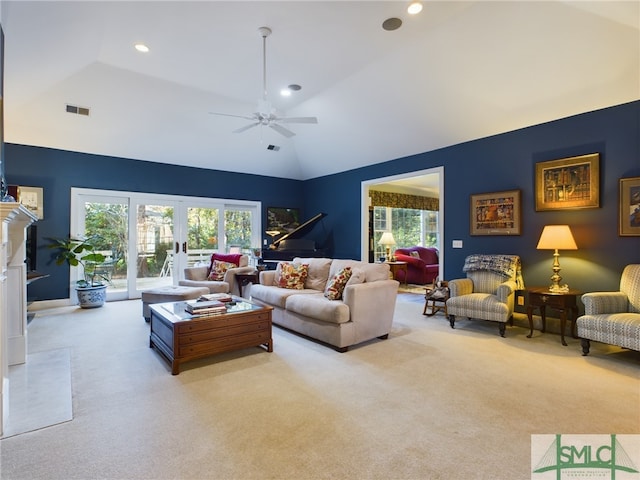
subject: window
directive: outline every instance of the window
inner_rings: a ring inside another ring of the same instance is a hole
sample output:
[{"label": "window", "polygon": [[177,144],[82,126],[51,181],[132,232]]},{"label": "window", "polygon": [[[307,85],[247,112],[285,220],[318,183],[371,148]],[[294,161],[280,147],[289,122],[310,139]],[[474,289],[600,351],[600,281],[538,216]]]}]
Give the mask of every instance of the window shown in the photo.
[{"label": "window", "polygon": [[384,231],[391,231],[396,242],[396,248],[408,247],[417,245],[428,247],[439,247],[438,216],[438,211],[385,207],[374,207],[374,233],[375,259],[384,256],[385,247],[377,244]]}]

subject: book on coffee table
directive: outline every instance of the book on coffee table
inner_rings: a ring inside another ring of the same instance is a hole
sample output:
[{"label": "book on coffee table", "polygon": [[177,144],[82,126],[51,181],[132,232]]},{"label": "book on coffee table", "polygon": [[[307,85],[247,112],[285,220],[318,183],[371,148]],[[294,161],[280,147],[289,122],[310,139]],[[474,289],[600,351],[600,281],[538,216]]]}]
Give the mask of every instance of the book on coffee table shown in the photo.
[{"label": "book on coffee table", "polygon": [[225,303],[217,300],[210,301],[203,301],[187,302],[185,309],[188,313],[194,314],[212,313],[221,312],[226,312],[226,307]]},{"label": "book on coffee table", "polygon": [[202,295],[198,298],[198,302],[217,301],[223,302],[225,303],[233,301],[232,295],[225,293],[213,293],[211,294],[206,294]]}]

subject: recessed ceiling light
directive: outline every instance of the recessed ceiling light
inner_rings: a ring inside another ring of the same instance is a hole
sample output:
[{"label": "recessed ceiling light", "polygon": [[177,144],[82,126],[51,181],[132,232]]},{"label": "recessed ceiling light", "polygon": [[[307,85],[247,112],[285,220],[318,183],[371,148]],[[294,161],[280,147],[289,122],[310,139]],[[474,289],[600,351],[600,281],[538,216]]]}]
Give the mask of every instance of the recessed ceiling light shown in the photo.
[{"label": "recessed ceiling light", "polygon": [[385,20],[382,25],[383,29],[388,31],[392,31],[397,29],[401,27],[402,23],[402,20],[398,18],[393,17]]},{"label": "recessed ceiling light", "polygon": [[417,2],[413,2],[408,6],[407,11],[409,14],[413,15],[417,14],[421,12],[423,8],[423,6],[421,2],[415,1]]},{"label": "recessed ceiling light", "polygon": [[301,90],[301,86],[297,84],[291,84],[284,88],[280,91],[280,92],[282,96],[289,96],[294,92]]},{"label": "recessed ceiling light", "polygon": [[144,53],[148,53],[149,51],[149,47],[146,45],[142,43],[138,43],[134,45],[134,48],[138,51]]}]

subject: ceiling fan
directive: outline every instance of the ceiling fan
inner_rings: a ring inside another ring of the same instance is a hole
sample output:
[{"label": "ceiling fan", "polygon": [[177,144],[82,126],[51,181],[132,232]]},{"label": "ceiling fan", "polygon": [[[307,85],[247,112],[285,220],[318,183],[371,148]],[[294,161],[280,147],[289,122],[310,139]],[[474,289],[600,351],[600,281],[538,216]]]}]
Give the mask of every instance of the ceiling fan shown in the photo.
[{"label": "ceiling fan", "polygon": [[257,109],[253,114],[244,116],[242,115],[235,115],[222,113],[210,112],[211,114],[216,115],[247,119],[253,122],[245,126],[233,131],[233,133],[241,133],[257,126],[267,126],[284,136],[288,138],[293,137],[295,133],[279,124],[282,123],[311,123],[315,124],[319,122],[316,117],[281,117],[277,115],[275,110],[267,99],[266,66],[266,39],[273,31],[267,27],[260,27],[258,30],[263,40],[263,97],[258,103]]}]

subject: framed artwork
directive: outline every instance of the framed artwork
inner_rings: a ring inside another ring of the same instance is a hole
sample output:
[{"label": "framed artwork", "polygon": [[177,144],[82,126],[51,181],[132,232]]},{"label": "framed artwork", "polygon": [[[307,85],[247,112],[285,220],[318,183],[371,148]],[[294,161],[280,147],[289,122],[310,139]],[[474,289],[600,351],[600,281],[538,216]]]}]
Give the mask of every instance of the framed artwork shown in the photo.
[{"label": "framed artwork", "polygon": [[521,194],[520,190],[511,190],[499,192],[479,194],[472,194],[470,198],[470,235],[521,235]]},{"label": "framed artwork", "polygon": [[599,208],[599,153],[585,155],[562,159],[536,163],[535,182],[535,211],[567,209]]},{"label": "framed artwork", "polygon": [[619,236],[640,236],[640,177],[634,177],[632,178],[623,178],[619,180]]},{"label": "framed artwork", "polygon": [[271,235],[269,232],[278,232],[273,234],[275,235],[288,233],[300,226],[300,218],[299,209],[297,208],[267,207],[267,225],[266,232]]},{"label": "framed artwork", "polygon": [[23,205],[35,214],[39,220],[43,219],[43,188],[41,187],[17,186],[15,197],[16,201]]}]

